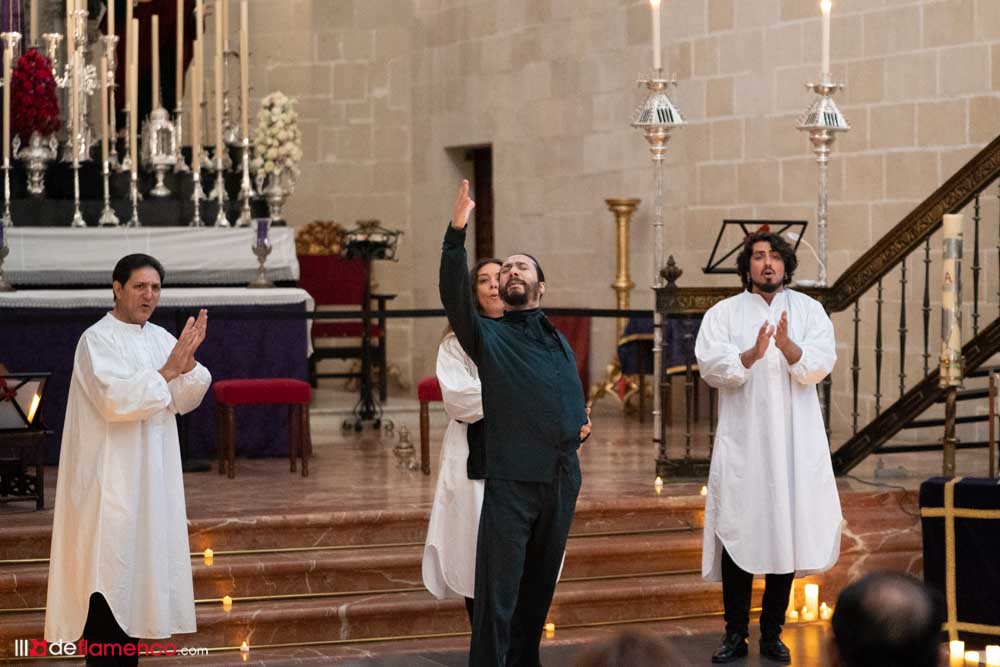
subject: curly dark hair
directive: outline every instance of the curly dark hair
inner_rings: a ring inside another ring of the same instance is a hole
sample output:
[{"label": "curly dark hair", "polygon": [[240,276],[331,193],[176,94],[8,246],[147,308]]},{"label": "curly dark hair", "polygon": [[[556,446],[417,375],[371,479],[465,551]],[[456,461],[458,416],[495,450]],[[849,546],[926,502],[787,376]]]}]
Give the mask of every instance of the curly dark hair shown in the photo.
[{"label": "curly dark hair", "polygon": [[782,285],[790,284],[798,263],[793,247],[780,235],[769,232],[757,231],[746,236],[742,249],[737,258],[737,270],[744,288],[752,290],[752,283],[750,277],[750,261],[754,244],[761,242],[768,242],[773,250],[778,252],[782,258],[784,265],[785,273]]}]

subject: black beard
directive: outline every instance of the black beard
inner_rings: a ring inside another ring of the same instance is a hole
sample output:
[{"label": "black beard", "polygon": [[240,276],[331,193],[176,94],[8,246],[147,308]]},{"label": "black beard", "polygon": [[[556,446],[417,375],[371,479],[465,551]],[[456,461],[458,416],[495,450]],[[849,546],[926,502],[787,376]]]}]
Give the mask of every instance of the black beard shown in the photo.
[{"label": "black beard", "polygon": [[760,291],[767,294],[774,293],[781,287],[781,283],[763,283],[755,281],[752,281],[753,286]]},{"label": "black beard", "polygon": [[514,293],[508,292],[509,283],[505,285],[498,291],[501,299],[506,305],[516,307],[524,306],[537,295],[537,286],[533,287],[526,283],[520,282],[523,287],[523,292]]}]

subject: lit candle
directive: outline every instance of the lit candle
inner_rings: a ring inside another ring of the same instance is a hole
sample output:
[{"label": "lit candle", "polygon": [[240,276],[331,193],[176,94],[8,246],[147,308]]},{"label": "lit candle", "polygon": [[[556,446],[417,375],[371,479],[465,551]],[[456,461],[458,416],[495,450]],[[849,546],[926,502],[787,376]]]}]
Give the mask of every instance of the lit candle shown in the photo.
[{"label": "lit candle", "polygon": [[203,555],[204,559],[204,564],[207,566],[212,566],[214,561],[214,554],[213,549],[209,548],[204,551]]},{"label": "lit candle", "polygon": [[799,618],[799,614],[797,610],[793,609],[786,613],[786,617],[788,621],[797,621]]},{"label": "lit candle", "polygon": [[822,69],[821,73],[825,82],[829,78],[830,68],[830,30],[831,12],[832,4],[831,0],[821,0],[820,4],[822,15]]},{"label": "lit candle", "polygon": [[786,608],[786,617],[792,618],[793,613],[796,620],[799,615],[795,609],[795,604],[794,600],[795,594],[795,584],[794,578],[790,587],[788,604]]},{"label": "lit candle", "polygon": [[707,486],[703,485],[700,490],[700,495],[704,497],[707,496]]},{"label": "lit candle", "polygon": [[661,25],[660,20],[661,0],[650,0],[652,13],[653,59],[653,66],[656,71],[662,69],[661,56]]},{"label": "lit candle", "polygon": [[216,14],[215,29],[216,33],[215,46],[216,44],[214,70],[215,119],[215,156],[217,160],[221,157],[224,149],[223,134],[223,78],[224,49],[223,28],[221,19],[224,0],[216,0]]},{"label": "lit candle", "polygon": [[247,641],[243,641],[240,648],[240,652],[243,660],[245,661],[248,659],[248,655],[250,650]]},{"label": "lit candle", "polygon": [[816,615],[809,611],[808,606],[804,605],[799,612],[799,619],[804,622],[807,621],[812,621],[816,620]]},{"label": "lit candle", "polygon": [[3,52],[3,82],[4,88],[2,114],[3,131],[3,158],[5,164],[9,164],[10,158],[11,143],[10,130],[10,94],[8,94],[11,88],[11,49],[5,48]]},{"label": "lit candle", "polygon": [[151,35],[152,57],[152,109],[156,109],[160,108],[160,67],[159,44],[159,18],[157,14],[152,15]]},{"label": "lit candle", "polygon": [[654,488],[656,493],[659,494],[662,492],[663,486],[663,482],[660,476],[656,476],[654,483]]},{"label": "lit candle", "polygon": [[[107,22],[106,35],[114,37],[116,28],[115,23],[115,0],[109,0],[107,3]],[[32,12],[34,12],[34,6],[39,3],[32,2]]]},{"label": "lit candle", "polygon": [[821,620],[830,620],[832,617],[832,610],[824,601],[820,606],[819,615]]},{"label": "lit candle", "polygon": [[960,640],[953,640],[949,642],[950,655],[949,662],[949,667],[964,667],[965,642]]},{"label": "lit candle", "polygon": [[248,35],[248,4],[247,0],[241,0],[240,15],[240,51],[241,73],[241,125],[243,137],[248,137],[248,82],[249,60]]},{"label": "lit candle", "polygon": [[987,645],[985,648],[985,664],[989,667],[1000,667],[1000,645]]},{"label": "lit candle", "polygon": [[815,620],[818,614],[818,597],[819,587],[817,584],[807,583],[804,588],[805,594],[805,605],[811,620]]},{"label": "lit candle", "polygon": [[223,608],[223,610],[227,612],[231,611],[233,603],[232,599],[229,595],[225,595],[221,600]]},{"label": "lit candle", "polygon": [[178,110],[182,107],[183,93],[184,69],[183,63],[184,45],[184,0],[177,0],[176,11],[176,61],[175,74],[175,105]]},{"label": "lit candle", "polygon": [[555,624],[550,622],[544,625],[544,629],[546,638],[553,638],[555,634]]},{"label": "lit candle", "polygon": [[102,56],[100,62],[100,81],[101,101],[100,108],[101,130],[101,148],[102,164],[107,162],[109,158],[108,134],[109,130],[107,79],[108,62],[106,56]]},{"label": "lit candle", "polygon": [[966,667],[979,667],[979,651],[965,651],[964,658]]}]

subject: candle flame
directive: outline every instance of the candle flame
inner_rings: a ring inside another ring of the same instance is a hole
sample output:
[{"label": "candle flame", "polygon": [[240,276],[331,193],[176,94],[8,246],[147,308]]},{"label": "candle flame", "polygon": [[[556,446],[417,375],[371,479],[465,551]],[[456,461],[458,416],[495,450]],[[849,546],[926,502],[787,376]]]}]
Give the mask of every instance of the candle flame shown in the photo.
[{"label": "candle flame", "polygon": [[41,396],[37,393],[34,394],[27,416],[27,420],[30,425],[33,421],[36,412],[39,405]]},{"label": "candle flame", "polygon": [[653,8],[657,8],[661,5],[661,0],[650,0],[650,4]]},{"label": "candle flame", "polygon": [[224,611],[231,611],[233,603],[232,599],[229,595],[225,595],[221,600]]},{"label": "candle flame", "polygon": [[830,14],[832,7],[832,0],[821,0],[820,5],[821,11],[825,14]]},{"label": "candle flame", "polygon": [[249,651],[249,647],[248,642],[244,640],[241,645],[240,649],[241,653],[248,653]]},{"label": "candle flame", "polygon": [[703,496],[707,496],[707,486],[703,485],[700,490],[700,495]]}]

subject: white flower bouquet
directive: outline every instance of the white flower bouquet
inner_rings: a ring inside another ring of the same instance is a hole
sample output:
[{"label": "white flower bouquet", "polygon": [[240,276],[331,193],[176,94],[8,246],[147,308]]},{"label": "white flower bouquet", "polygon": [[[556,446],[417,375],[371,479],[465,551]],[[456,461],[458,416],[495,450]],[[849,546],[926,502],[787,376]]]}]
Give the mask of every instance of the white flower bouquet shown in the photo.
[{"label": "white flower bouquet", "polygon": [[258,174],[258,178],[271,175],[280,176],[294,176],[299,173],[298,164],[302,156],[302,139],[298,124],[298,115],[294,108],[296,102],[278,90],[264,97],[254,136],[254,152],[253,165]]}]

